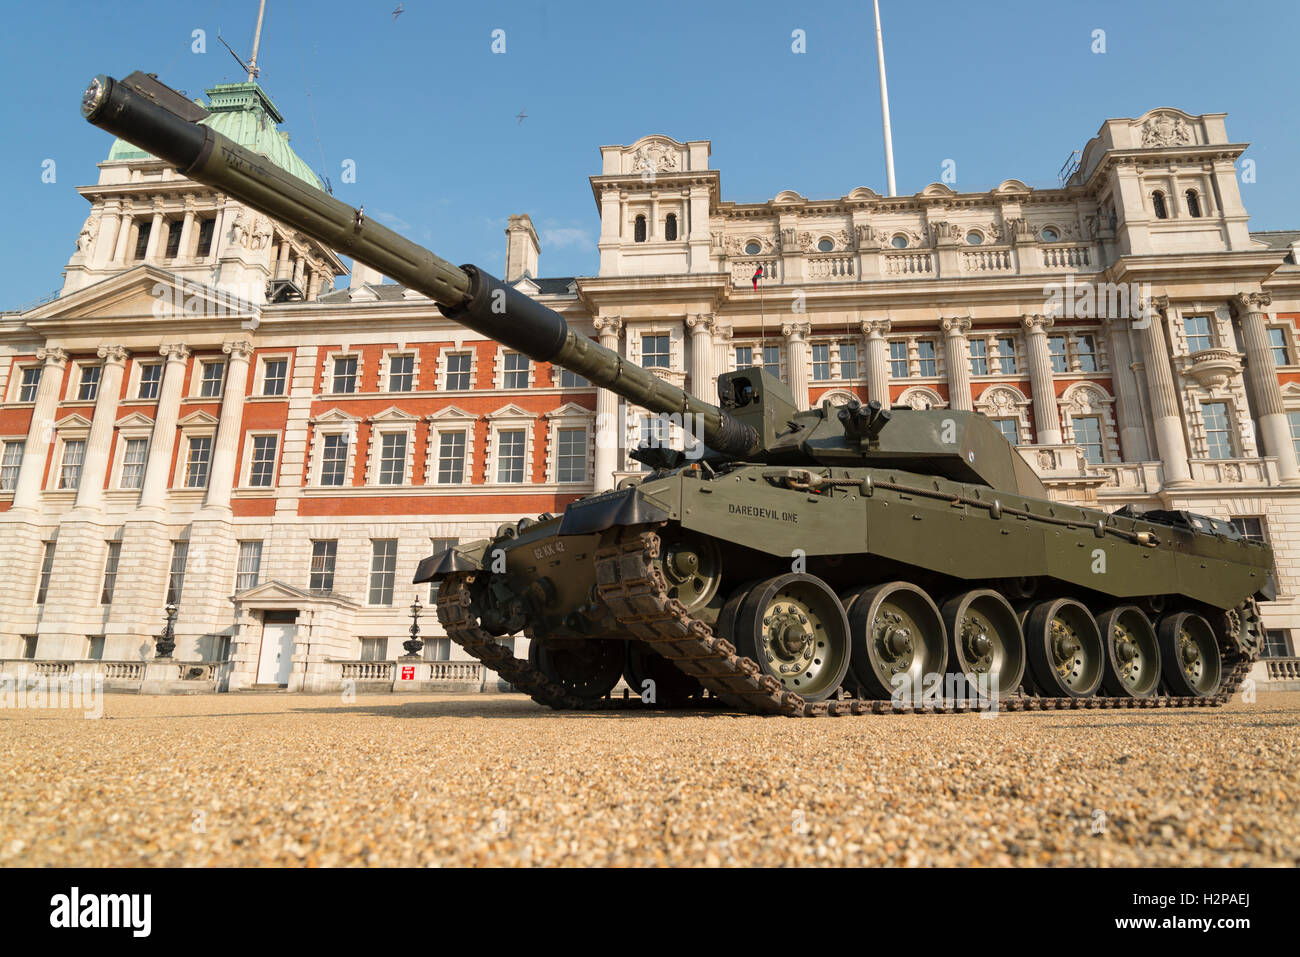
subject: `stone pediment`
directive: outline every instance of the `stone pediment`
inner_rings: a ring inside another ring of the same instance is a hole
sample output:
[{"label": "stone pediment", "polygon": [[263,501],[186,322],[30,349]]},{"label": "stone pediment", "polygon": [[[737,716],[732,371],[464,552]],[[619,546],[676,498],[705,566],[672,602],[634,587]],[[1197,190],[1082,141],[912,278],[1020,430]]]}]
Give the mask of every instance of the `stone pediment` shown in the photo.
[{"label": "stone pediment", "polygon": [[881,197],[879,193],[867,187],[857,187],[848,193],[844,198],[847,200],[863,200],[880,199]]},{"label": "stone pediment", "polygon": [[1002,181],[994,192],[1003,193],[1010,193],[1027,192],[1031,189],[1027,184],[1017,179],[1012,178]]},{"label": "stone pediment", "polygon": [[515,404],[511,403],[496,410],[486,416],[488,419],[509,418],[524,418],[533,419],[537,418],[536,413],[530,412],[519,407]]},{"label": "stone pediment", "polygon": [[420,421],[420,416],[405,411],[393,405],[384,410],[368,417],[368,421],[372,423],[380,422],[384,423],[405,422],[413,423]]},{"label": "stone pediment", "polygon": [[231,601],[244,608],[259,608],[280,609],[294,607],[318,607],[324,605],[349,608],[358,608],[360,604],[345,596],[334,593],[320,593],[288,584],[278,580],[268,580],[231,596]]},{"label": "stone pediment", "polygon": [[57,323],[70,320],[80,324],[118,321],[137,323],[142,319],[212,320],[217,319],[237,324],[241,320],[255,315],[261,310],[259,306],[222,290],[196,282],[151,265],[140,265],[44,304],[26,315],[26,321],[33,324]]},{"label": "stone pediment", "polygon": [[792,190],[783,190],[776,195],[771,202],[774,205],[794,205],[803,204],[807,202],[806,198]]},{"label": "stone pediment", "polygon": [[151,429],[154,424],[154,420],[139,412],[135,411],[119,419],[115,422],[115,426],[120,429]]},{"label": "stone pediment", "polygon": [[931,183],[916,195],[919,197],[944,197],[957,196],[956,192],[946,185],[941,183]]},{"label": "stone pediment", "polygon": [[591,410],[575,403],[570,402],[556,409],[550,411],[544,414],[544,418],[549,419],[571,417],[594,417],[595,413]]},{"label": "stone pediment", "polygon": [[58,420],[54,423],[55,430],[80,429],[89,429],[91,426],[91,421],[85,417],[77,413],[73,413]]},{"label": "stone pediment", "polygon": [[440,410],[431,414],[427,417],[429,421],[434,422],[446,420],[454,420],[458,421],[467,420],[475,420],[479,417],[476,414],[467,412],[453,405]]},{"label": "stone pediment", "polygon": [[337,424],[353,426],[359,423],[360,419],[337,408],[333,408],[308,420],[313,425],[328,425]]},{"label": "stone pediment", "polygon": [[181,428],[192,427],[216,427],[218,423],[218,419],[214,416],[202,410],[196,410],[183,418],[179,419],[177,423]]}]

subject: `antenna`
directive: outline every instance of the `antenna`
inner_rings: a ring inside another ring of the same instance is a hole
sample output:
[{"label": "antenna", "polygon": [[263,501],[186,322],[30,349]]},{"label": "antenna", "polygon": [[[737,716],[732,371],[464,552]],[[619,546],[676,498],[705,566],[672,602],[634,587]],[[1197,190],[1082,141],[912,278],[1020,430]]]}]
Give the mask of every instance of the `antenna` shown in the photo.
[{"label": "antenna", "polygon": [[893,198],[897,195],[895,178],[891,126],[882,33],[879,6],[879,0],[874,0],[875,26],[879,73],[882,116],[888,190],[888,195]]},{"label": "antenna", "polygon": [[261,74],[257,64],[257,60],[266,4],[266,0],[260,0],[258,15],[253,42],[252,52],[250,60],[246,63],[223,38],[219,31],[218,39],[247,74],[248,81],[253,82]]}]

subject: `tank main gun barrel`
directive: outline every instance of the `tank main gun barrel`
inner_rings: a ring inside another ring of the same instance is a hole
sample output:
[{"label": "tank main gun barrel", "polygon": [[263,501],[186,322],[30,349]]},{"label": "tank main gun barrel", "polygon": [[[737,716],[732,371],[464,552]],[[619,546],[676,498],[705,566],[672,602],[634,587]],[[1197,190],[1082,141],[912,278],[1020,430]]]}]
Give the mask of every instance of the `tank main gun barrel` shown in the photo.
[{"label": "tank main gun barrel", "polygon": [[706,446],[724,455],[743,457],[759,450],[756,430],[569,328],[562,316],[473,265],[455,266],[395,232],[366,218],[362,212],[307,184],[207,126],[193,121],[195,105],[148,74],[136,73],[121,81],[102,75],[93,78],[82,99],[82,113],[88,121],[176,167],[186,177],[220,191],[431,298],[446,318],[534,359],[566,368],[652,412],[695,415]]}]

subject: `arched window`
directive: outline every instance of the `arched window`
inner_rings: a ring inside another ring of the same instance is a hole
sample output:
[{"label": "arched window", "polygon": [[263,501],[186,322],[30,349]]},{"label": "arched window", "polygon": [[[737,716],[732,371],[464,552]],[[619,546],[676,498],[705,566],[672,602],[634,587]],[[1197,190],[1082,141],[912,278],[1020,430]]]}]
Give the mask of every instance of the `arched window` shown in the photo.
[{"label": "arched window", "polygon": [[1152,196],[1155,217],[1158,219],[1163,219],[1167,218],[1167,210],[1163,191],[1155,191]]},{"label": "arched window", "polygon": [[1191,217],[1198,218],[1202,215],[1198,195],[1195,189],[1188,189],[1185,195],[1189,214]]},{"label": "arched window", "polygon": [[634,241],[638,243],[646,242],[647,237],[647,229],[646,218],[643,214],[635,217],[634,228]]},{"label": "arched window", "polygon": [[673,241],[677,239],[677,218],[675,214],[668,214],[665,221],[664,237],[666,241]]}]

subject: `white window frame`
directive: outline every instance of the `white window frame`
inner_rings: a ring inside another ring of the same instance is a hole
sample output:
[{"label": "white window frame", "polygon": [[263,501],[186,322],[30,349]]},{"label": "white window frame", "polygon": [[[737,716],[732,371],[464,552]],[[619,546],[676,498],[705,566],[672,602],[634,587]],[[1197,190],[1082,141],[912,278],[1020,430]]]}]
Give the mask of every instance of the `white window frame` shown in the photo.
[{"label": "white window frame", "polygon": [[[68,381],[68,393],[64,401],[68,404],[82,403],[88,405],[92,405],[97,401],[102,384],[104,367],[102,361],[96,360],[72,360],[72,371]],[[94,398],[83,400],[80,396],[82,378],[86,370],[92,368],[99,369],[99,377],[96,383]]]},{"label": "white window frame", "polygon": [[[262,582],[261,571],[262,560],[265,553],[265,539],[241,539],[237,541],[235,576],[233,593],[237,593],[248,589],[257,587]],[[255,581],[250,585],[241,588],[239,584],[240,578],[246,573],[242,570],[244,554],[244,546],[254,544],[258,544],[257,557],[257,568],[254,574]]]},{"label": "white window frame", "polygon": [[[131,375],[126,397],[122,402],[133,402],[154,403],[158,402],[160,398],[166,363],[165,359],[132,361]],[[158,395],[151,397],[141,397],[140,392],[146,367],[151,368],[157,367],[160,371],[158,383]]]},{"label": "white window frame", "polygon": [[[383,538],[378,537],[369,539],[371,547],[369,551],[369,559],[367,563],[366,584],[366,607],[385,608],[394,607],[397,600],[398,583],[397,578],[398,557],[400,556],[400,540],[395,538]],[[392,582],[390,599],[387,603],[381,602],[376,603],[371,600],[374,586],[376,546],[380,541],[392,541],[394,546],[393,557]]]},{"label": "white window frame", "polygon": [[[420,373],[421,355],[419,349],[412,347],[400,347],[384,350],[380,361],[379,376],[380,392],[396,395],[408,395],[420,392]],[[398,356],[408,356],[412,358],[412,382],[410,390],[400,391],[395,391],[390,388],[391,359]]]},{"label": "white window frame", "polygon": [[172,491],[202,495],[208,486],[192,487],[186,485],[189,459],[190,439],[196,437],[209,437],[212,441],[213,456],[209,460],[208,485],[212,477],[213,459],[215,452],[215,438],[218,422],[217,418],[203,411],[197,411],[187,416],[178,423],[181,433],[174,450],[175,460],[172,479]]},{"label": "white window frame", "polygon": [[[477,417],[454,406],[450,406],[428,416],[428,439],[424,480],[426,486],[454,488],[472,484],[474,475],[474,446]],[[441,445],[441,434],[463,432],[466,438],[463,475],[462,482],[439,484],[438,479],[438,461]]]},{"label": "white window frame", "polygon": [[1085,380],[1072,385],[1058,398],[1058,406],[1062,428],[1062,442],[1066,445],[1074,444],[1073,417],[1095,417],[1099,419],[1103,446],[1103,464],[1121,461],[1118,432],[1114,411],[1115,399],[1103,386],[1096,382]]},{"label": "white window frame", "polygon": [[[284,444],[282,433],[278,430],[251,430],[246,433],[244,450],[241,462],[239,487],[253,490],[272,490],[278,485],[280,462]],[[256,438],[269,436],[276,438],[276,447],[272,463],[271,480],[269,485],[251,485],[253,461]]]},{"label": "white window frame", "polygon": [[[10,376],[11,385],[8,403],[29,406],[34,405],[36,398],[35,393],[32,399],[28,400],[21,399],[23,378],[27,370],[36,370],[38,374],[36,385],[36,393],[39,394],[40,382],[44,374],[42,363],[38,362],[14,363]],[[62,369],[53,369],[56,374],[62,374]]]},{"label": "white window frame", "polygon": [[[546,470],[546,480],[548,484],[569,488],[580,488],[594,481],[594,458],[593,437],[595,429],[595,414],[589,410],[573,403],[567,404],[544,415],[548,428]],[[561,429],[582,429],[585,437],[584,446],[585,467],[583,480],[561,482],[559,476],[559,433]]]},{"label": "white window frame", "polygon": [[[530,390],[535,387],[537,367],[538,363],[526,355],[515,350],[500,347],[497,351],[495,362],[495,372],[494,381],[496,391],[510,391],[514,392]],[[523,387],[513,386],[509,387],[505,386],[506,376],[505,360],[508,354],[522,356],[528,363],[527,384]]]},{"label": "white window frame", "polygon": [[[534,456],[534,437],[537,415],[510,404],[488,415],[488,438],[487,442],[485,484],[502,488],[523,488],[532,484]],[[497,481],[498,470],[497,451],[499,447],[499,434],[504,431],[516,431],[525,430],[524,467],[522,481],[518,483]]]},{"label": "white window frame", "polygon": [[[478,367],[478,350],[472,344],[440,349],[437,361],[437,381],[439,391],[455,393],[471,393],[476,391]],[[448,387],[448,356],[469,354],[470,358],[469,381],[469,388],[462,390],[453,390]]]},{"label": "white window frame", "polygon": [[985,388],[975,403],[975,409],[990,419],[1014,419],[1017,424],[1017,440],[1015,444],[1022,445],[1031,444],[1033,440],[1029,417],[1030,399],[1019,389],[1009,384],[999,383]]},{"label": "white window frame", "polygon": [[[224,398],[229,372],[228,363],[225,358],[197,356],[192,365],[189,393],[188,397],[191,401],[208,403],[219,402]],[[202,396],[202,390],[204,379],[204,369],[211,365],[222,365],[221,390],[216,396]]]},{"label": "white window frame", "polygon": [[[83,416],[74,413],[55,423],[54,428],[55,433],[54,454],[46,484],[46,491],[71,495],[75,495],[86,478],[85,469],[85,460],[91,423]],[[60,488],[60,481],[67,441],[80,441],[84,442],[80,477],[77,488]]]},{"label": "white window frame", "polygon": [[[1277,329],[1283,333],[1283,348],[1286,352],[1287,362],[1279,366],[1274,356],[1275,366],[1279,368],[1292,366],[1296,364],[1295,329],[1289,322],[1272,322],[1266,324],[1266,329]],[[1269,341],[1268,346],[1271,354],[1276,347]]]},{"label": "white window frame", "polygon": [[[339,349],[325,353],[321,383],[321,396],[333,398],[360,396],[365,394],[363,390],[364,376],[364,355],[360,349]],[[335,392],[334,385],[335,360],[351,358],[356,359],[356,388],[351,392]]]},{"label": "white window frame", "polygon": [[[391,406],[384,411],[365,419],[369,425],[366,458],[366,485],[393,488],[411,485],[415,451],[415,437],[420,421],[420,417]],[[396,484],[388,483],[381,484],[379,480],[382,451],[382,435],[390,433],[405,433],[405,463],[401,482]]]},{"label": "white window frame", "polygon": [[[1237,413],[1237,405],[1232,397],[1221,395],[1199,397],[1196,403],[1194,423],[1196,439],[1195,444],[1200,458],[1209,461],[1226,461],[1243,457],[1244,453],[1241,442],[1240,425]],[[1209,404],[1224,405],[1227,421],[1226,434],[1228,438],[1230,455],[1220,458],[1209,453],[1208,432],[1205,421],[1204,407]]]},{"label": "white window frame", "polygon": [[[831,344],[831,360],[833,381],[857,381],[864,378],[864,363],[865,351],[857,341],[833,340]],[[846,346],[852,346],[854,350],[854,375],[850,376],[844,374],[842,350]]]},{"label": "white window frame", "polygon": [[[248,398],[263,398],[275,400],[288,400],[292,389],[293,363],[293,353],[285,353],[270,353],[259,355],[255,371],[252,395]],[[268,363],[282,360],[286,363],[284,392],[278,395],[268,395],[264,392],[266,380],[266,368]]]},{"label": "white window frame", "polygon": [[[358,429],[360,420],[337,409],[333,409],[309,420],[312,430],[312,439],[308,473],[310,486],[314,488],[343,490],[351,487],[351,478],[355,473],[355,463]],[[324,436],[346,434],[349,439],[349,444],[344,483],[338,486],[321,484],[321,473],[323,461]]]}]

